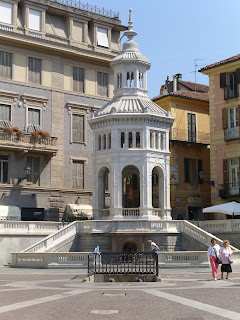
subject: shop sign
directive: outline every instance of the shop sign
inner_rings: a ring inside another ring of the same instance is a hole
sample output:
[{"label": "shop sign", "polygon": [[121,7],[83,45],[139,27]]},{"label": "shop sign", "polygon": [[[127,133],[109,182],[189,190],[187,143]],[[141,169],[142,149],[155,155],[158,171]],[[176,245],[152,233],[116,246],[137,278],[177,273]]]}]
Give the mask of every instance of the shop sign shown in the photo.
[{"label": "shop sign", "polygon": [[179,166],[177,165],[171,165],[170,168],[170,184],[179,184]]}]

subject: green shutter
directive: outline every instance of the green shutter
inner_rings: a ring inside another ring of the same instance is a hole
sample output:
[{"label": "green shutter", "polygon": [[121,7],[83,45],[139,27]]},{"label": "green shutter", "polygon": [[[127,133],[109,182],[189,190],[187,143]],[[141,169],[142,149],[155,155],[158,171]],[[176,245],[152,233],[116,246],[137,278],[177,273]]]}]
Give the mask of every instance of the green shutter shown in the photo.
[{"label": "green shutter", "polygon": [[221,73],[220,76],[220,88],[225,88],[226,86],[226,71],[225,73]]},{"label": "green shutter", "polygon": [[185,183],[189,183],[189,158],[184,158],[184,164],[185,178]]},{"label": "green shutter", "polygon": [[198,159],[198,178],[199,184],[203,184],[203,179],[201,179],[199,175],[200,171],[202,171],[203,165],[202,164],[202,160]]}]

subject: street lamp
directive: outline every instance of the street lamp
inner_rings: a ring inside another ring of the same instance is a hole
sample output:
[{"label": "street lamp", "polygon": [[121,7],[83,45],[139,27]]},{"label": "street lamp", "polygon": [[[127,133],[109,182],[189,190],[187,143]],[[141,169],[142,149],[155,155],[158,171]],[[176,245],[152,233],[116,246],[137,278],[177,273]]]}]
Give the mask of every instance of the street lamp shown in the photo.
[{"label": "street lamp", "polygon": [[25,177],[21,178],[18,178],[17,185],[19,185],[25,178],[26,180],[29,174],[30,176],[32,169],[29,164],[27,164],[24,169],[24,171]]},{"label": "street lamp", "polygon": [[208,181],[204,180],[206,175],[205,170],[204,172],[203,170],[199,172],[199,176],[201,180],[202,178],[203,182],[205,182],[214,187],[215,186],[215,182],[213,181]]}]

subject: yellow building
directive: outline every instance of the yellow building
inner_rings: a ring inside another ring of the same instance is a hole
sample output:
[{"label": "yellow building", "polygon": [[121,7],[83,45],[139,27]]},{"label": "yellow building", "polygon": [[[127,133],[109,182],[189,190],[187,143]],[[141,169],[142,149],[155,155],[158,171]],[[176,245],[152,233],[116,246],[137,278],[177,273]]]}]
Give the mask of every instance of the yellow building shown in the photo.
[{"label": "yellow building", "polygon": [[210,149],[209,118],[208,87],[203,85],[183,81],[179,78],[174,92],[167,93],[171,90],[171,85],[169,80],[161,89],[164,94],[152,99],[153,101],[167,111],[169,111],[174,119],[174,123],[170,133],[170,149],[171,153],[170,164],[171,171],[170,175],[171,189],[171,196],[172,218],[175,219],[200,220],[207,220],[211,216],[203,215],[202,208],[210,205]]},{"label": "yellow building", "polygon": [[[240,73],[240,54],[204,67],[199,71],[209,76],[209,93],[210,115],[211,141],[211,179],[216,182],[216,188],[211,190],[211,202],[215,205],[234,200],[239,201],[240,189],[239,171],[240,147],[239,141],[240,137],[239,123],[240,115],[240,99],[239,95]],[[219,216],[219,218],[224,218],[224,216]]]}]

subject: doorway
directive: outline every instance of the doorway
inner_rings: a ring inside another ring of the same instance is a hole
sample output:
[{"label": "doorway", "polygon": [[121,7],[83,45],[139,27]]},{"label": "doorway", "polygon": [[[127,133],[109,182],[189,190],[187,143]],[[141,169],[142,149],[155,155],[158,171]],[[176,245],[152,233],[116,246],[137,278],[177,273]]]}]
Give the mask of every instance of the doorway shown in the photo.
[{"label": "doorway", "polygon": [[203,219],[203,217],[202,206],[187,206],[187,220],[202,221]]}]

